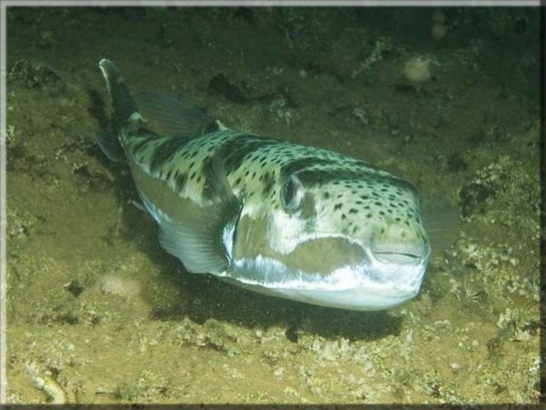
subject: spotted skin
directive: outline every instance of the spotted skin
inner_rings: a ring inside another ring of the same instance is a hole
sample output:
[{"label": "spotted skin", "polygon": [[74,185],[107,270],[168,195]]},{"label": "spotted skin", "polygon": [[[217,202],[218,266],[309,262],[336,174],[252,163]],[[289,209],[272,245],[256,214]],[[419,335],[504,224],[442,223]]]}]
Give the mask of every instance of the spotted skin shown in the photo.
[{"label": "spotted skin", "polygon": [[[360,310],[384,309],[397,305],[417,294],[430,256],[430,245],[421,220],[417,191],[411,184],[363,161],[326,150],[229,129],[221,125],[203,135],[168,136],[149,126],[136,107],[134,116],[125,121],[120,131],[119,138],[143,200],[170,242],[163,246],[180,259],[189,270],[198,273],[205,269],[227,281],[259,292],[326,306]],[[129,92],[113,66],[100,62],[111,94]],[[207,234],[223,239],[218,251],[208,251]],[[171,199],[161,205],[147,193],[159,190]],[[201,226],[220,226],[219,232],[203,232]],[[207,264],[206,258],[217,259],[219,263]],[[226,207],[234,208],[216,217]],[[193,236],[199,244],[192,249]],[[221,223],[207,223],[208,217]],[[138,186],[143,177],[149,181]]]}]

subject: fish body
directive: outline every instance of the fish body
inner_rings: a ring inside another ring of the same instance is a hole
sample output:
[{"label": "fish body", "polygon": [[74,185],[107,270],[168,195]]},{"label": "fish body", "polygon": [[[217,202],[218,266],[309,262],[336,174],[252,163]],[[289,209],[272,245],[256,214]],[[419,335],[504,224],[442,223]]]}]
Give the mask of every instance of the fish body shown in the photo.
[{"label": "fish body", "polygon": [[[412,298],[418,293],[430,256],[429,240],[421,219],[417,191],[411,184],[363,161],[326,150],[230,129],[218,122],[210,121],[202,112],[170,96],[157,93],[131,93],[116,66],[104,58],[99,64],[112,99],[119,130],[116,141],[99,141],[109,157],[123,155],[128,163],[143,204],[160,227],[160,242],[165,250],[180,259],[189,273],[210,273],[221,279],[254,291],[317,305],[356,310],[376,310],[390,308]],[[114,156],[111,148],[117,144],[120,148]]]}]

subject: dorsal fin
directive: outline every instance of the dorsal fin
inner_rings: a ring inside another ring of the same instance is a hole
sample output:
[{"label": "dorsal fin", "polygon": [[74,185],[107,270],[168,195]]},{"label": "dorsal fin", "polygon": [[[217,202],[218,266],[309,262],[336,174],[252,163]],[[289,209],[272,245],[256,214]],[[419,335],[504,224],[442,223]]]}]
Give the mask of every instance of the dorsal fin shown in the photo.
[{"label": "dorsal fin", "polygon": [[139,111],[146,120],[149,121],[149,127],[158,133],[168,137],[193,138],[199,137],[209,130],[212,121],[209,119],[204,110],[194,107],[182,100],[181,97],[154,91],[140,91],[132,93]]}]

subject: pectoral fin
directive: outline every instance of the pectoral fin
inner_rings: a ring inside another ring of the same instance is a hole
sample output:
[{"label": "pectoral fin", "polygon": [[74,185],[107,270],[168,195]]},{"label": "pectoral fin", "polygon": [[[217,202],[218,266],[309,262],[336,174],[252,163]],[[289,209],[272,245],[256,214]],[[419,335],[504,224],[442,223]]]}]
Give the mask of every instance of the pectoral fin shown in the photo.
[{"label": "pectoral fin", "polygon": [[141,193],[141,196],[146,207],[160,226],[160,243],[165,250],[180,259],[188,271],[192,273],[206,273],[219,274],[227,270],[230,264],[232,252],[233,237],[242,206],[242,202],[234,195],[228,183],[224,169],[219,158],[213,158],[210,164],[211,169],[208,171],[210,188],[214,195],[210,204],[205,206],[191,203],[186,204],[182,215],[169,215],[156,206]]},{"label": "pectoral fin", "polygon": [[204,208],[201,212],[193,213],[192,221],[183,224],[170,220],[164,219],[160,225],[160,232],[159,239],[162,246],[167,252],[179,258],[190,273],[210,273],[217,274],[226,271],[230,262],[223,242],[224,216],[219,213],[211,214],[209,209]]}]

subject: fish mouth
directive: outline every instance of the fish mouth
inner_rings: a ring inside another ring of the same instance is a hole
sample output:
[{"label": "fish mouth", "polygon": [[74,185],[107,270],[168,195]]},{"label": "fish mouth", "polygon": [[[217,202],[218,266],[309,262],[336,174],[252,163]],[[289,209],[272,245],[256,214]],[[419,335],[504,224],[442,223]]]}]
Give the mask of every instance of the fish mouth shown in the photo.
[{"label": "fish mouth", "polygon": [[423,237],[423,239],[407,241],[402,242],[398,241],[372,240],[370,248],[371,255],[379,262],[387,264],[404,265],[418,265],[428,258],[430,251],[427,241]]},{"label": "fish mouth", "polygon": [[390,252],[386,251],[382,252],[373,251],[373,254],[376,260],[383,263],[390,263],[398,265],[418,265],[422,262],[425,257],[425,254],[409,253]]}]

